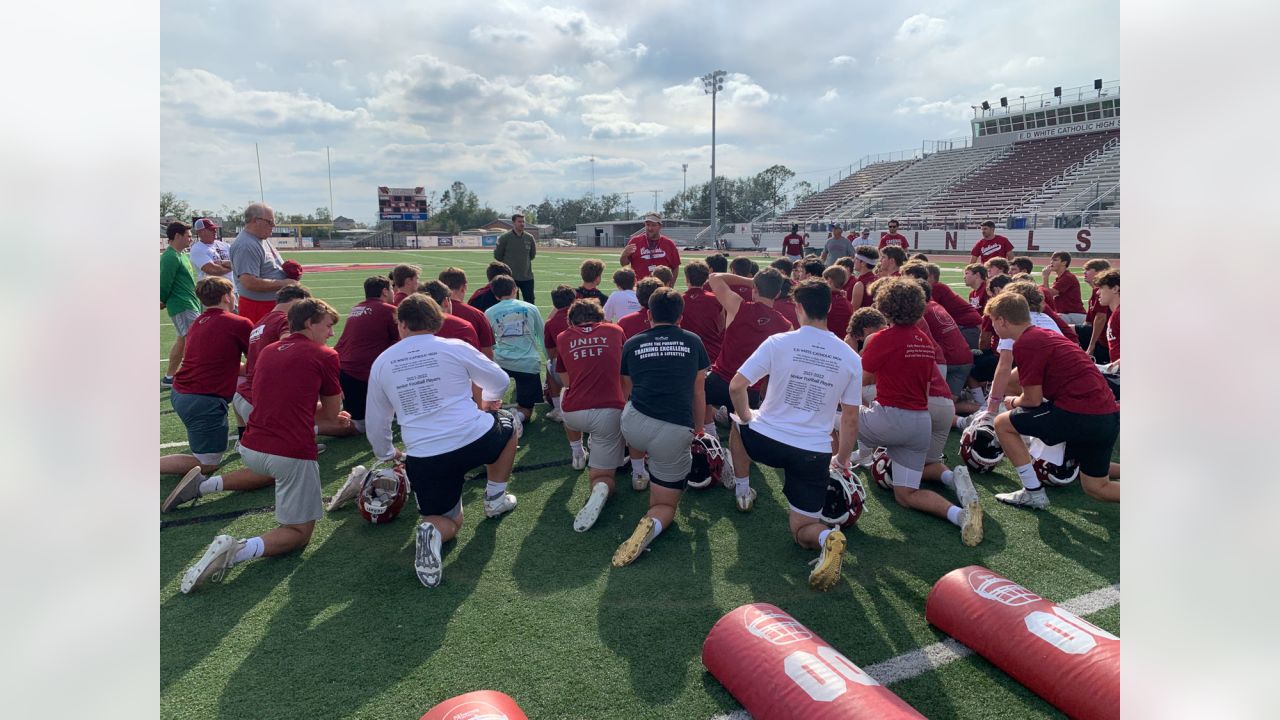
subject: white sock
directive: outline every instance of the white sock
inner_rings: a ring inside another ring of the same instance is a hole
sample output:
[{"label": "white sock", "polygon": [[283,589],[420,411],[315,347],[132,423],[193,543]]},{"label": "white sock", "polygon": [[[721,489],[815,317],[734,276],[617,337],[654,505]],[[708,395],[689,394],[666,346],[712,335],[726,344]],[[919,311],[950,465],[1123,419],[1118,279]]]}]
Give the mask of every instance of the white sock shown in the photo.
[{"label": "white sock", "polygon": [[1018,467],[1016,469],[1024,488],[1030,491],[1041,490],[1041,484],[1035,473],[1033,465],[1029,463]]},{"label": "white sock", "polygon": [[980,386],[971,388],[971,392],[974,398],[974,402],[980,406],[986,404],[986,395],[984,389]]},{"label": "white sock", "polygon": [[221,475],[216,475],[210,477],[199,484],[199,492],[201,496],[214,492],[218,492],[223,491],[223,479]]},{"label": "white sock", "polygon": [[264,544],[261,538],[256,536],[246,540],[244,546],[238,551],[233,560],[233,564],[237,564],[247,560],[256,558],[262,556],[264,549]]},{"label": "white sock", "polygon": [[964,429],[965,425],[963,424],[967,417],[968,416],[960,416],[958,415],[953,418],[952,425],[955,428],[960,429]]},{"label": "white sock", "polygon": [[642,458],[640,459],[631,459],[632,470],[633,474],[643,474],[645,471],[644,459]]},{"label": "white sock", "polygon": [[962,510],[957,506],[951,505],[947,511],[947,520],[956,525],[961,526],[960,518]]},{"label": "white sock", "polygon": [[741,496],[747,496],[750,490],[749,483],[749,476],[747,477],[734,477],[736,495]]},{"label": "white sock", "polygon": [[715,421],[704,424],[704,430],[707,434],[712,435],[716,435],[717,432],[716,427]]},{"label": "white sock", "polygon": [[555,395],[551,397],[551,404],[554,410],[559,410],[560,408],[561,397],[559,395]]},{"label": "white sock", "polygon": [[320,434],[320,429],[318,425],[314,425],[313,428],[315,436]]},{"label": "white sock", "polygon": [[651,518],[654,528],[652,537],[656,538],[663,530],[663,525],[659,519],[655,518]]},{"label": "white sock", "polygon": [[570,448],[573,453],[578,454],[582,453],[583,449],[583,443],[581,439],[577,441],[569,441]]},{"label": "white sock", "polygon": [[954,473],[950,470],[944,470],[941,475],[940,480],[943,485],[949,488],[954,488]]},{"label": "white sock", "polygon": [[364,433],[366,432],[366,420],[352,420],[352,424],[359,432]]},{"label": "white sock", "polygon": [[486,481],[485,498],[488,499],[495,499],[503,495],[507,488],[507,482],[500,482]]},{"label": "white sock", "polygon": [[831,527],[821,531],[818,539],[819,541],[819,545],[821,546],[825,545],[825,541],[832,531]]}]

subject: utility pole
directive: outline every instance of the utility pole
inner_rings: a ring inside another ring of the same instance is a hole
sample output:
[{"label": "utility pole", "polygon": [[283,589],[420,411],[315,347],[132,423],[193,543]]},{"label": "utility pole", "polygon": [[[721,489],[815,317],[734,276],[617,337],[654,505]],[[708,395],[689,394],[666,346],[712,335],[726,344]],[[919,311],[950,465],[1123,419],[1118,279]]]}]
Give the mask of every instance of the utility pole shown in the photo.
[{"label": "utility pole", "polygon": [[682,186],[681,205],[681,214],[682,218],[687,216],[687,173],[688,163],[682,163],[683,182]]},{"label": "utility pole", "polygon": [[330,220],[330,226],[332,228],[335,215],[334,210],[331,167],[330,150],[328,146],[326,148],[326,158],[328,169],[329,192],[330,206],[329,204]]},{"label": "utility pole", "polygon": [[723,80],[727,73],[722,70],[716,70],[702,77],[704,93],[712,95],[712,128],[710,206],[711,216],[710,220],[714,246],[719,247],[717,210],[716,203],[716,177],[715,164],[716,126],[716,97],[719,91],[723,90]]},{"label": "utility pole", "polygon": [[255,155],[257,162],[258,175],[260,188],[260,201],[265,203],[265,199],[263,189],[261,170],[260,156],[257,143],[255,143]]},{"label": "utility pole", "polygon": [[627,219],[631,219],[631,203],[630,198],[631,192],[627,191],[622,193],[624,195],[626,202],[626,215]]},{"label": "utility pole", "polygon": [[659,190],[652,190],[654,198],[653,212],[657,213],[658,207],[658,198]]},{"label": "utility pole", "polygon": [[591,173],[591,195],[594,199],[596,190],[595,186],[595,182],[594,163],[595,162],[594,155],[591,155],[590,161]]}]

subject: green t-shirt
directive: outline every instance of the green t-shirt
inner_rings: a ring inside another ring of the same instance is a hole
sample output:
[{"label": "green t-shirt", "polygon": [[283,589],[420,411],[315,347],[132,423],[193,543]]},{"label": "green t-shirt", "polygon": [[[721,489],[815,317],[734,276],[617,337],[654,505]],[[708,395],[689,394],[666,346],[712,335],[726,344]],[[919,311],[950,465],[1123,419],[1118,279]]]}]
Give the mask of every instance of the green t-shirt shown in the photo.
[{"label": "green t-shirt", "polygon": [[494,252],[495,259],[505,263],[511,268],[513,280],[522,281],[533,280],[533,275],[531,264],[533,259],[536,255],[537,247],[534,237],[527,231],[519,235],[512,231],[508,231],[499,237]]},{"label": "green t-shirt", "polygon": [[201,305],[195,293],[195,283],[196,273],[186,253],[179,253],[171,245],[162,254],[160,262],[160,299],[165,305],[167,312],[171,317],[185,311],[191,310],[201,312]]}]

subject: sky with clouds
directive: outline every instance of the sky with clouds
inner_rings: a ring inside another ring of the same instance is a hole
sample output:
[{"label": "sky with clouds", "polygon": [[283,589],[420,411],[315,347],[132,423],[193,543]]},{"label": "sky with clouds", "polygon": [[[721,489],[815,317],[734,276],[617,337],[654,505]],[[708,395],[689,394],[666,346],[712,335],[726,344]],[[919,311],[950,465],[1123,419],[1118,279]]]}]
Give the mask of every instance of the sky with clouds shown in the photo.
[{"label": "sky with clouds", "polygon": [[973,104],[1119,78],[1119,2],[1030,3],[941,1],[915,6],[865,2],[705,3],[527,2],[397,3],[378,1],[175,2],[161,3],[161,186],[200,208],[239,207],[259,197],[254,143],[259,147],[266,200],[280,211],[307,213],[330,204],[325,147],[331,148],[335,214],[371,223],[376,215],[376,186],[422,186],[440,192],[459,179],[496,210],[591,192],[593,155],[596,193],[631,191],[637,212],[680,192],[685,162],[690,186],[710,179],[711,101],[697,78],[714,69],[729,73],[717,101],[717,174],[739,178],[782,163],[817,186],[866,155],[920,147],[922,141],[967,136]]}]

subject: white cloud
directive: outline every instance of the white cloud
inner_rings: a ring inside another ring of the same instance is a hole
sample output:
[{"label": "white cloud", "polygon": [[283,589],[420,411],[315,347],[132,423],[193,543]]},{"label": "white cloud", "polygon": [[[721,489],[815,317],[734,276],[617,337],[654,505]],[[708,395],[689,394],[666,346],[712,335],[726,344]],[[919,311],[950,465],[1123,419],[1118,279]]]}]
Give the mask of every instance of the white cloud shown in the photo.
[{"label": "white cloud", "polygon": [[1025,67],[1030,68],[1034,68],[1042,66],[1045,62],[1045,58],[1040,56],[1032,56],[1027,58],[1025,63]]},{"label": "white cloud", "polygon": [[521,142],[532,141],[563,141],[563,137],[543,121],[539,120],[534,122],[518,121],[506,121],[503,125],[501,134],[505,138]]},{"label": "white cloud", "polygon": [[611,55],[626,50],[627,32],[625,28],[617,28],[599,24],[594,21],[584,12],[575,8],[559,8],[544,6],[538,12],[538,17],[550,24],[555,31],[589,53],[596,55]]},{"label": "white cloud", "polygon": [[898,42],[930,43],[940,40],[947,32],[947,21],[943,19],[934,17],[921,13],[912,16],[903,21],[896,34],[895,39]]},{"label": "white cloud", "polygon": [[640,140],[653,138],[663,133],[668,129],[664,125],[648,122],[636,123],[618,120],[595,123],[591,128],[589,137],[594,140]]},{"label": "white cloud", "polygon": [[856,66],[857,62],[856,58],[846,55],[840,55],[832,58],[829,62],[830,65],[836,67],[851,67]]},{"label": "white cloud", "polygon": [[514,85],[504,78],[490,79],[464,67],[447,62],[433,55],[425,54],[412,57],[404,69],[388,71],[375,81],[378,90],[366,103],[371,111],[409,119],[419,123],[472,122],[477,118],[495,118],[524,117],[535,111],[557,110],[559,105],[529,92],[525,87]]},{"label": "white cloud", "polygon": [[469,33],[469,37],[473,40],[480,42],[499,43],[515,41],[528,41],[532,39],[532,35],[526,31],[518,29],[487,26],[474,26]]},{"label": "white cloud", "polygon": [[239,89],[230,82],[206,70],[181,68],[161,80],[160,94],[162,106],[183,116],[192,124],[222,128],[243,132],[299,132],[340,128],[353,128],[369,119],[369,114],[363,107],[345,111],[327,102],[300,92],[267,91]]},{"label": "white cloud", "polygon": [[643,43],[637,43],[637,45],[627,50],[629,54],[633,55],[636,59],[640,59],[644,57],[648,54],[648,47]]},{"label": "white cloud", "polygon": [[818,98],[818,102],[831,102],[839,98],[839,94],[836,89],[832,88],[826,91],[822,96]]}]

